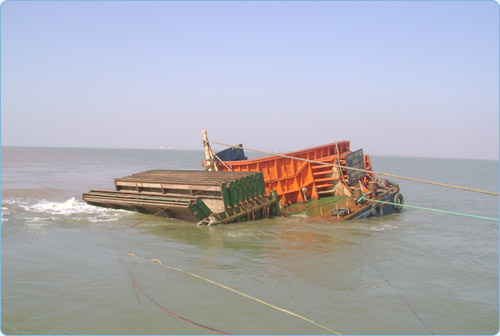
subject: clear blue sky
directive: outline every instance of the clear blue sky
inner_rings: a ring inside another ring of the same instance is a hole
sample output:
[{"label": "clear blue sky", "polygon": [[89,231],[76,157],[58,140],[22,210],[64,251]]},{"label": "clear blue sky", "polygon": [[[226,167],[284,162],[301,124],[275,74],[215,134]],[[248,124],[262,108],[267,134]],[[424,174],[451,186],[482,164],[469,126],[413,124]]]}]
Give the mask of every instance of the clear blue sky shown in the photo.
[{"label": "clear blue sky", "polygon": [[300,149],[346,139],[351,140],[352,150],[360,148],[373,155],[499,159],[499,5],[495,2],[468,1],[310,2],[231,2],[160,1],[148,2],[5,1],[1,7],[1,142],[3,146],[27,146],[147,148],[201,149],[201,129],[206,128],[210,139],[266,150],[287,151]]}]

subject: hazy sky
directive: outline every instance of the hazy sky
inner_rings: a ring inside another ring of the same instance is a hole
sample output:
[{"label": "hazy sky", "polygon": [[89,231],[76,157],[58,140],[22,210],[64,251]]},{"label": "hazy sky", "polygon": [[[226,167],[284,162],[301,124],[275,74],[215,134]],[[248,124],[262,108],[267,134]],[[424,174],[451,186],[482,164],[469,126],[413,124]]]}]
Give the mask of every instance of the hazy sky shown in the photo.
[{"label": "hazy sky", "polygon": [[499,4],[490,1],[310,2],[253,2],[247,1],[189,2],[7,1],[1,5],[1,143],[5,146],[29,146],[147,148],[201,149],[201,129],[206,128],[210,139],[266,150],[291,151],[341,140],[351,140],[352,150],[363,148],[367,154],[388,155],[499,159]]}]

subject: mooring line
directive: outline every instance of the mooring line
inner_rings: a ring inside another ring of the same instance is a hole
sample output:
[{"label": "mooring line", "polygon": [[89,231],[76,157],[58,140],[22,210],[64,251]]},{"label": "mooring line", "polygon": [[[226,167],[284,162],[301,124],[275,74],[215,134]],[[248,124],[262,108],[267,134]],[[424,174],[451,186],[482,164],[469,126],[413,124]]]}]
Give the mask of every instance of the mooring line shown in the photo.
[{"label": "mooring line", "polygon": [[[187,274],[215,285],[257,302],[282,312],[301,319],[321,328],[337,335],[341,335],[340,333],[303,316],[292,312],[282,308],[276,306],[241,292],[219,283],[196,274],[176,267],[167,265],[162,263],[159,259],[151,259],[149,261],[157,263],[161,266],[170,269]],[[137,257],[135,254],[129,253],[128,256],[147,261],[147,259],[141,257]]]},{"label": "mooring line", "polygon": [[[427,330],[430,334],[435,335],[435,334],[426,324],[421,317],[420,317],[401,293],[389,280],[383,272],[374,263],[370,263],[369,266],[372,266],[379,274],[389,286],[393,289],[410,311],[420,322]],[[364,256],[365,260],[370,260],[371,258],[356,242],[343,238],[338,237],[336,236],[332,236],[336,239],[352,244],[358,248]]]},{"label": "mooring line", "polygon": [[388,173],[378,172],[373,171],[364,169],[345,166],[319,161],[308,159],[300,158],[292,156],[259,150],[249,148],[237,145],[233,145],[210,140],[209,142],[225,146],[234,148],[238,148],[259,153],[287,158],[302,161],[318,164],[347,169],[373,174],[417,182],[444,187],[486,194],[495,196],[499,196],[499,193],[466,187],[459,186],[437,182],[419,179],[397,175]]},{"label": "mooring line", "polygon": [[496,221],[496,222],[500,221],[498,218],[494,218],[476,215],[462,213],[436,209],[424,207],[405,204],[391,202],[372,199],[368,198],[364,198],[364,200],[372,202],[391,205],[405,207],[418,209],[423,210],[432,211],[441,213],[461,216],[492,221]]},{"label": "mooring line", "polygon": [[188,319],[181,316],[177,314],[172,312],[161,305],[147,294],[139,285],[135,279],[132,275],[129,269],[124,265],[125,269],[126,269],[131,280],[136,288],[150,301],[164,311],[173,316],[179,319],[204,329],[207,330],[215,332],[219,334],[226,335],[231,335],[231,334],[206,326]]},{"label": "mooring line", "polygon": [[[374,264],[372,266],[374,267],[390,287],[394,288],[393,289],[397,294],[400,298],[406,305],[413,314],[427,330],[427,331],[433,335],[435,335],[435,334],[426,324],[422,319],[411,306],[401,293],[398,290],[388,279],[382,271]],[[366,253],[364,251],[362,252],[366,255],[364,256],[367,257]]]},{"label": "mooring line", "polygon": [[[128,229],[132,228],[144,222],[149,220],[149,218],[147,218],[134,224],[129,226]],[[153,214],[152,216],[155,216],[164,211],[170,207],[172,207],[170,206],[172,205],[168,206]]]}]

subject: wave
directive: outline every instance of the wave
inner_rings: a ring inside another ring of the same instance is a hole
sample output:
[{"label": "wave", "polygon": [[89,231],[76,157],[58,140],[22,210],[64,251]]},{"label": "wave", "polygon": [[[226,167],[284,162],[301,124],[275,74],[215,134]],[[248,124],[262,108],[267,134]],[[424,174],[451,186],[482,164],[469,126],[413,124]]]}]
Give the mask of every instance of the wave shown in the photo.
[{"label": "wave", "polygon": [[35,204],[31,205],[23,204],[18,205],[27,211],[45,213],[58,215],[59,214],[66,215],[86,213],[87,214],[103,214],[108,212],[123,213],[127,212],[124,210],[119,210],[103,208],[90,205],[84,202],[80,201],[73,197],[63,202],[53,202],[44,200]]},{"label": "wave", "polygon": [[38,200],[34,204],[32,200],[20,199],[12,199],[2,200],[1,215],[1,220],[3,224],[11,219],[17,222],[21,221],[34,224],[43,222],[44,223],[67,222],[69,220],[76,223],[88,222],[93,223],[117,221],[122,217],[130,212],[125,210],[104,208],[90,205],[73,197],[65,201],[59,202],[44,200]]}]

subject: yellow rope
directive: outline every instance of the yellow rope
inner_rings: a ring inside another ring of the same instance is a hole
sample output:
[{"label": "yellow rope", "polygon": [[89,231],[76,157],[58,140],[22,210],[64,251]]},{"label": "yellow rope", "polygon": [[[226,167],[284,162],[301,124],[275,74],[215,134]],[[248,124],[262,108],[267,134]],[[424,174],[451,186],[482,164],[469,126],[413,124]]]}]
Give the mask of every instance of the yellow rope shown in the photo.
[{"label": "yellow rope", "polygon": [[308,162],[335,167],[338,167],[358,171],[369,173],[373,173],[377,175],[385,176],[400,179],[429,184],[444,187],[468,191],[486,194],[495,196],[499,196],[499,193],[477,189],[459,186],[436,182],[408,177],[406,177],[388,173],[378,172],[357,168],[344,166],[330,163],[307,159],[300,158],[286,155],[252,149],[240,146],[236,146],[219,142],[214,141],[210,141],[210,142],[221,145],[230,147],[239,148],[246,150],[264,154],[271,155]]},{"label": "yellow rope", "polygon": [[[175,267],[163,264],[159,259],[152,259],[148,261],[157,263],[161,266],[180,272],[184,273],[218,286],[250,299],[282,312],[296,317],[306,321],[335,334],[340,335],[340,333],[300,315],[279,307],[275,306],[264,301],[243,293],[231,288],[224,285],[198,275]],[[148,260],[137,256],[129,252],[128,256],[144,260]]]}]

